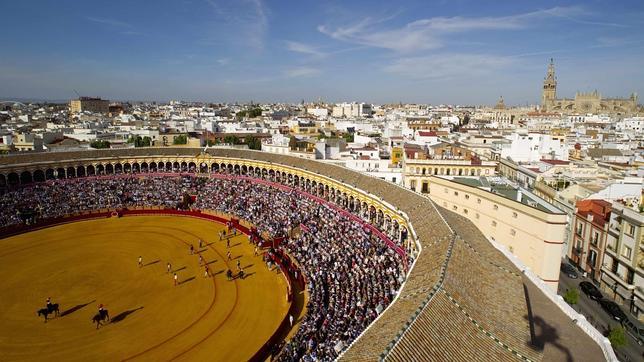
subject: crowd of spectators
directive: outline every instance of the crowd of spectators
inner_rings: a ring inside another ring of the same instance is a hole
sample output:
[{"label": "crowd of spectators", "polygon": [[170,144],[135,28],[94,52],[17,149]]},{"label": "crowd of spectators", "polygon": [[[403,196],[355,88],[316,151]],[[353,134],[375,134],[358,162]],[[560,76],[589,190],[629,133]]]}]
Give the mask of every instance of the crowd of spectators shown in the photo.
[{"label": "crowd of spectators", "polygon": [[279,355],[281,361],[312,361],[333,359],[361,333],[394,298],[404,278],[403,257],[396,253],[366,227],[348,216],[293,189],[278,188],[244,179],[197,178],[191,177],[135,177],[121,176],[49,181],[12,191],[0,196],[0,200],[5,207],[0,212],[0,227],[25,222],[24,213],[36,213],[38,218],[52,218],[83,211],[147,206],[178,207],[188,194],[194,196],[193,208],[203,210],[208,209],[229,213],[253,223],[261,234],[272,238],[285,237],[280,247],[297,260],[305,275],[309,297],[306,313],[295,336],[284,347]]}]

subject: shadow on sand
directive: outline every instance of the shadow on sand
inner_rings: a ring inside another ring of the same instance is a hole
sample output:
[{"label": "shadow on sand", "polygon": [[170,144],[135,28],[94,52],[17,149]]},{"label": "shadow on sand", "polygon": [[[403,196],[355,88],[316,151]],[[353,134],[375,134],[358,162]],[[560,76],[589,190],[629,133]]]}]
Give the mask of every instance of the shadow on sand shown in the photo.
[{"label": "shadow on sand", "polygon": [[93,300],[91,301],[83,304],[79,304],[62,312],[61,312],[60,316],[62,317],[73,313],[92,303],[93,303],[97,300]]},{"label": "shadow on sand", "polygon": [[195,277],[193,276],[188,278],[187,278],[183,280],[178,283],[180,285],[187,283],[195,279]]},{"label": "shadow on sand", "polygon": [[142,306],[140,307],[122,312],[115,316],[111,318],[110,322],[113,323],[117,323],[122,321],[128,316],[136,311],[145,308]]}]

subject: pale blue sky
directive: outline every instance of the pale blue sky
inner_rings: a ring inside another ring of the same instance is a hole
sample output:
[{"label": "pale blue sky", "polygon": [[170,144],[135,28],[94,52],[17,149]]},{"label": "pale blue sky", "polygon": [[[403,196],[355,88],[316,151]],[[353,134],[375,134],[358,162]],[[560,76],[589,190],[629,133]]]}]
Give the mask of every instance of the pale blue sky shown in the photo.
[{"label": "pale blue sky", "polygon": [[541,83],[549,58],[555,58],[560,96],[572,97],[575,91],[599,90],[604,96],[627,96],[632,92],[642,92],[644,78],[644,1],[462,1],[279,1],[257,0],[93,1],[20,1],[3,1],[2,45],[0,49],[0,98],[70,99],[75,96],[73,88],[82,94],[120,100],[166,100],[173,99],[215,101],[292,101],[324,99],[328,101],[407,102],[467,104],[493,104],[501,94],[509,104],[538,103]]}]

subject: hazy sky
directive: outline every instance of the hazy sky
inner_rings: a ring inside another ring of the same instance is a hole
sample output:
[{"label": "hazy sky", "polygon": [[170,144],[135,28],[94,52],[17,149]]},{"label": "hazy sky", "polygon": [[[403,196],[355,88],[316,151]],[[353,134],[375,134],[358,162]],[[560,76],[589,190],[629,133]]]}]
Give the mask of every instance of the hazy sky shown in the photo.
[{"label": "hazy sky", "polygon": [[555,59],[559,84],[558,96],[572,97],[576,91],[598,90],[605,96],[627,96],[632,92],[642,93],[644,81],[644,1],[485,1],[481,0],[409,1],[346,1],[190,0],[156,1],[19,1],[3,1],[2,42],[0,49],[0,98],[69,99],[75,97],[74,89],[82,94],[120,100],[280,101],[323,100],[331,101],[404,102],[471,104],[492,104],[503,94],[507,104],[537,103],[540,98],[540,87],[550,57]]}]

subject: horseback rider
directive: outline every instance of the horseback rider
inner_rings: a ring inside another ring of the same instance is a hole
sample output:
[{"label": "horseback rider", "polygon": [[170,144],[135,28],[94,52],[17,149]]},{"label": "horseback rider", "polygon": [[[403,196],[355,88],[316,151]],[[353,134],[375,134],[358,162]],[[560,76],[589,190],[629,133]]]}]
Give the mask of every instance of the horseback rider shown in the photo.
[{"label": "horseback rider", "polygon": [[98,311],[99,315],[102,317],[104,316],[105,310],[103,307],[103,304],[99,304]]},{"label": "horseback rider", "polygon": [[57,309],[51,301],[51,297],[48,297],[46,301],[46,308],[49,313],[51,313],[55,311],[55,309]]}]

